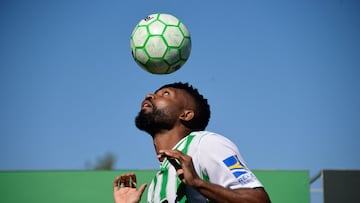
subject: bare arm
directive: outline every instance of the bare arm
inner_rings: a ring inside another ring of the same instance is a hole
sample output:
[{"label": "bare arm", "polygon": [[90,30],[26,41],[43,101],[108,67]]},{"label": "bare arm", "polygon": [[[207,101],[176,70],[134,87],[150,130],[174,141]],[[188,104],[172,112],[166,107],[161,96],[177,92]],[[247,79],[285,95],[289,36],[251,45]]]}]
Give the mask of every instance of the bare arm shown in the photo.
[{"label": "bare arm", "polygon": [[[204,181],[198,176],[194,168],[193,163],[191,157],[177,150],[165,150],[161,151],[159,156],[166,156],[171,164],[174,166],[177,171],[177,173],[182,182],[191,187],[192,187],[209,199],[221,203],[231,203],[235,202],[244,203],[270,203],[270,200],[264,188],[253,188],[229,189],[223,187],[215,184]],[[177,159],[180,163],[180,164],[176,161]]]},{"label": "bare arm", "polygon": [[196,189],[202,194],[208,198],[216,202],[223,203],[229,202],[230,203],[234,202],[249,203],[270,203],[269,197],[268,196],[266,192],[263,188],[245,188],[230,190],[218,185],[217,185],[203,181],[201,181],[198,185],[194,187]]}]

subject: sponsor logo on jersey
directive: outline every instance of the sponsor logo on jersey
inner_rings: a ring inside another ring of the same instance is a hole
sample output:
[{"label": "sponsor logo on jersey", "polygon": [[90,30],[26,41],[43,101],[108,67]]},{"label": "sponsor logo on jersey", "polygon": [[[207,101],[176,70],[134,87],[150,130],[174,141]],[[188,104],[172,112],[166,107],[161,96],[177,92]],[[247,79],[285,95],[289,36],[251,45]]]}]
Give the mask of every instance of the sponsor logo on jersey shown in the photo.
[{"label": "sponsor logo on jersey", "polygon": [[228,168],[240,183],[245,184],[250,182],[255,178],[254,176],[238,158],[236,155],[233,155],[223,160],[223,162]]}]

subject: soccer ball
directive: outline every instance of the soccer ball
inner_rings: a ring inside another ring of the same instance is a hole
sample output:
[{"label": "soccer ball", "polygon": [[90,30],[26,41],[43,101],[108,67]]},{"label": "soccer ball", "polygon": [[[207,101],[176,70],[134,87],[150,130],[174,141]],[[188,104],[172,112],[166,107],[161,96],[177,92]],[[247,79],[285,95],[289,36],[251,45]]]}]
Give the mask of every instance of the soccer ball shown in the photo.
[{"label": "soccer ball", "polygon": [[172,15],[168,14],[156,13],[158,14],[152,14],[141,20],[134,29],[131,35],[130,44],[132,55],[137,64],[145,70],[154,74],[169,74],[174,72],[181,68],[189,58],[191,50],[191,39],[189,31],[183,23],[179,19]]}]

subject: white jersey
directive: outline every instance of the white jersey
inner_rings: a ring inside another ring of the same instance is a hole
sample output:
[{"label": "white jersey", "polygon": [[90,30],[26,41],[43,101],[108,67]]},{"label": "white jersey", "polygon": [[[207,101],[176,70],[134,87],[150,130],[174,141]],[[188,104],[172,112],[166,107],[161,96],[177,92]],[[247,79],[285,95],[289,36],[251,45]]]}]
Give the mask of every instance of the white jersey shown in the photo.
[{"label": "white jersey", "polygon": [[[201,131],[192,133],[178,142],[174,148],[192,157],[193,164],[198,175],[204,180],[224,187],[229,189],[246,188],[263,187],[262,185],[252,172],[247,168],[235,144],[225,137],[218,134],[206,131]],[[200,203],[211,202],[198,192],[182,183],[177,176],[175,168],[165,159],[161,164],[160,169],[152,180],[148,190],[148,203],[174,203],[179,202]]]}]

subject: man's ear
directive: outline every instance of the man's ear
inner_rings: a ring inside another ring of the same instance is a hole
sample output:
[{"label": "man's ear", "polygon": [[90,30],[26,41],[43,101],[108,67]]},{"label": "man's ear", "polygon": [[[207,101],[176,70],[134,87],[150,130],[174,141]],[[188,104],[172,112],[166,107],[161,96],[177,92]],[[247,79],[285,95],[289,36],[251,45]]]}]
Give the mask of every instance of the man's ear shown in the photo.
[{"label": "man's ear", "polygon": [[194,117],[194,111],[192,110],[184,110],[184,112],[180,115],[180,119],[184,121],[189,121],[193,119]]}]

